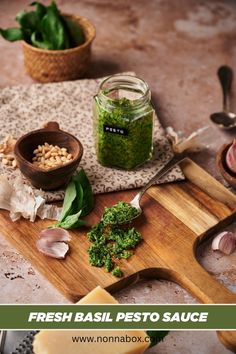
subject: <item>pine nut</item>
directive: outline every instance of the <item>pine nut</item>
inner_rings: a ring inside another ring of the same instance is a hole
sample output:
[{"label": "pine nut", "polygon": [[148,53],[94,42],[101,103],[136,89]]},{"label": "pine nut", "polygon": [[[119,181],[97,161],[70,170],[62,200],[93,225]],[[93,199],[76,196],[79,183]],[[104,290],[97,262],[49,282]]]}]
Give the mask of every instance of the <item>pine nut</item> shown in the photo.
[{"label": "pine nut", "polygon": [[[45,143],[42,145],[38,145],[38,146],[33,152],[33,154],[32,163],[40,168],[47,170],[51,168],[59,167],[66,164],[70,162],[73,158],[72,154],[67,151],[67,148],[62,147],[61,149],[58,145],[55,146],[47,144],[49,143]],[[7,163],[12,165],[13,167],[13,161],[15,167],[15,161],[13,156],[9,156],[8,160],[7,158]]]}]

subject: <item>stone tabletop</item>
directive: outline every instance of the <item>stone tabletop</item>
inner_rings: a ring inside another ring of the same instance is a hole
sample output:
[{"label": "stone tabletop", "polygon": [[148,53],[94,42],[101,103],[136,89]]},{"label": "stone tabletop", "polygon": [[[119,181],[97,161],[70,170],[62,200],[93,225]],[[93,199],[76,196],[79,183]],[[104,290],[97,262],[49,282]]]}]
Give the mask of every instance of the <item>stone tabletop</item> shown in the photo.
[{"label": "stone tabletop", "polygon": [[[221,110],[222,100],[221,92],[216,73],[219,66],[225,64],[230,65],[236,72],[236,2],[232,0],[181,0],[177,1],[171,0],[79,0],[57,0],[58,5],[64,12],[78,14],[89,18],[96,25],[97,35],[93,47],[93,59],[87,77],[98,77],[124,71],[134,71],[149,83],[158,115],[164,126],[170,125],[187,134],[205,125],[210,125],[213,141],[209,150],[194,159],[221,182],[225,184],[215,167],[215,154],[221,144],[231,141],[236,132],[224,132],[219,130],[210,123],[208,114]],[[2,236],[0,240],[0,303],[67,303],[68,301],[10,246]],[[140,282],[114,295],[121,303],[193,303],[197,301],[178,286],[166,281],[153,280]],[[229,353],[217,339],[215,332],[187,332],[183,331],[170,333],[163,343],[152,349],[148,353],[199,354],[224,354]],[[0,69],[0,87],[34,83],[24,71],[21,43],[12,44],[0,39]],[[225,257],[213,254],[208,243],[199,250],[199,261],[215,278],[236,293],[236,255]],[[0,0],[0,27],[15,26],[14,15],[26,6],[27,0]],[[236,80],[232,92],[232,110],[236,109]]]}]

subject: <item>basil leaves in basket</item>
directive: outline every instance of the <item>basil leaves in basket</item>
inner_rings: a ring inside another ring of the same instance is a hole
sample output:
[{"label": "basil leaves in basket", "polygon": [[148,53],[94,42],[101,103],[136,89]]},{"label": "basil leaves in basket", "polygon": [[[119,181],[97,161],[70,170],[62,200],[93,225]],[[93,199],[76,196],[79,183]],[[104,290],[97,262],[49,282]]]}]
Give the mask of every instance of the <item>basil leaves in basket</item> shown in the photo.
[{"label": "basil leaves in basket", "polygon": [[2,37],[11,42],[19,40],[24,40],[28,43],[38,48],[52,50],[61,50],[75,47],[84,43],[85,39],[83,30],[79,24],[74,21],[68,16],[63,17],[57,7],[56,3],[53,1],[48,7],[38,2],[32,2],[30,5],[35,8],[35,11],[21,11],[17,14],[16,19],[20,26],[20,28],[14,28],[4,29],[0,28],[0,33]]},{"label": "basil leaves in basket", "polygon": [[74,175],[71,180],[66,189],[65,194],[62,210],[59,221],[54,227],[61,227],[65,229],[73,229],[84,225],[87,223],[79,217],[89,214],[92,210],[94,206],[94,199],[91,185],[83,169],[82,169]]}]

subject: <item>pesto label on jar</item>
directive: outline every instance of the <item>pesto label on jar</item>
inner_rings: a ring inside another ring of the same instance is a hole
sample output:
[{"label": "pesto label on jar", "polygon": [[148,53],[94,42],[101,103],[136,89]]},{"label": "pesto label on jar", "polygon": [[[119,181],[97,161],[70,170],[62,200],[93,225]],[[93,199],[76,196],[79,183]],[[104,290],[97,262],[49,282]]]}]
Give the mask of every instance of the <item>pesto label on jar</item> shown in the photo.
[{"label": "pesto label on jar", "polygon": [[128,129],[124,128],[116,127],[117,126],[112,126],[104,124],[103,127],[105,133],[111,133],[120,135],[124,135],[127,136],[128,134]]}]

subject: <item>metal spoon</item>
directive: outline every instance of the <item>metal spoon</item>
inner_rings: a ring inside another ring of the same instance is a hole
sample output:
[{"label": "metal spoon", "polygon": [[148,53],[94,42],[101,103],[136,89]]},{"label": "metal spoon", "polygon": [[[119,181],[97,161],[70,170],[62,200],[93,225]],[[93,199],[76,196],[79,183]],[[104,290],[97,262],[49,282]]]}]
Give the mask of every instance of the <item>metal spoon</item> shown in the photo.
[{"label": "metal spoon", "polygon": [[[204,144],[202,138],[206,141],[210,139],[209,132],[209,127],[205,126],[192,133],[188,137],[183,139],[179,142],[174,144],[174,149],[175,153],[173,157],[157,172],[155,176],[151,178],[147,184],[140,190],[129,204],[133,207],[137,209],[137,213],[134,217],[125,220],[122,224],[131,222],[134,218],[135,219],[141,215],[142,211],[140,204],[141,199],[144,194],[156,181],[162,177],[174,167],[184,160],[188,155],[189,152],[196,153],[202,150],[208,146]],[[208,133],[206,136],[206,131]]]},{"label": "metal spoon", "polygon": [[138,214],[134,217],[127,222],[129,222],[138,217],[142,212],[141,206],[140,205],[140,201],[145,192],[159,179],[162,177],[170,170],[175,166],[185,159],[187,155],[186,151],[183,152],[175,154],[173,158],[162,168],[158,171],[156,175],[150,179],[150,180],[137,194],[130,203],[130,204],[138,210]]},{"label": "metal spoon", "polygon": [[229,102],[229,96],[233,79],[233,71],[230,67],[226,66],[221,66],[218,70],[217,74],[222,88],[223,96],[223,111],[221,112],[217,112],[210,115],[210,118],[215,124],[224,129],[230,129],[236,126],[236,114],[231,112],[230,113]]}]

